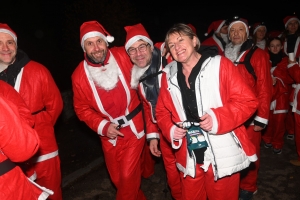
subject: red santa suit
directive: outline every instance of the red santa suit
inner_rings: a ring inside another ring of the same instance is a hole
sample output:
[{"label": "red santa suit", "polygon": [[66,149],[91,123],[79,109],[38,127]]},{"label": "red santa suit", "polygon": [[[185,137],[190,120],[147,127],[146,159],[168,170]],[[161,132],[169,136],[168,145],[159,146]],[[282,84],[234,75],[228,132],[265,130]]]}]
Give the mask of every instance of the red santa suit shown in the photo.
[{"label": "red santa suit", "polygon": [[28,57],[23,51],[19,50],[18,49],[15,62],[7,68],[4,72],[8,77],[6,81],[13,86],[23,99],[33,115],[35,123],[34,128],[37,132],[41,141],[39,150],[30,160],[31,166],[26,169],[27,175],[37,183],[46,187],[54,191],[54,195],[48,198],[57,200],[62,199],[61,182],[61,177],[60,160],[58,154],[58,148],[54,131],[54,126],[63,108],[63,101],[59,90],[51,74],[47,68],[41,64],[31,60]]},{"label": "red santa suit", "polygon": [[[124,137],[118,137],[115,139],[111,139],[106,136],[110,123],[114,123],[118,124],[118,119],[122,119],[141,105],[136,90],[130,88],[130,80],[132,64],[124,48],[125,47],[114,47],[109,50],[103,65],[97,66],[92,64],[86,59],[81,62],[72,74],[72,83],[74,95],[74,108],[77,115],[80,120],[85,122],[88,126],[98,134],[101,140],[105,161],[107,167],[112,181],[115,185],[117,189],[116,199],[121,200],[136,199],[143,199],[145,198],[140,188],[141,178],[140,158],[145,141],[144,132],[144,126],[142,112],[139,112],[123,126],[120,130],[124,135]],[[118,67],[118,79],[117,86],[110,90],[106,90],[96,85],[88,68],[104,67],[108,68],[114,65]]]},{"label": "red santa suit", "polygon": [[213,35],[202,42],[201,44],[207,46],[216,46],[218,49],[219,55],[224,55],[224,49],[220,40],[220,39],[217,38],[215,34],[213,34]]},{"label": "red santa suit", "polygon": [[207,199],[205,197],[217,199],[238,199],[239,171],[249,166],[250,162],[256,160],[255,149],[253,145],[247,137],[245,127],[241,125],[254,113],[257,107],[258,103],[252,91],[243,81],[238,71],[228,59],[220,56],[209,57],[203,62],[202,67],[196,79],[195,85],[195,89],[197,104],[201,104],[198,108],[198,115],[201,116],[205,113],[209,114],[213,120],[213,126],[211,131],[207,132],[203,130],[208,146],[204,154],[204,164],[196,164],[195,155],[189,156],[186,137],[176,141],[173,137],[176,126],[172,123],[179,123],[186,120],[186,112],[183,108],[182,95],[178,85],[177,74],[178,63],[175,61],[165,67],[161,82],[161,87],[156,109],[157,122],[164,135],[176,150],[176,165],[182,174],[183,194],[183,199]]},{"label": "red santa suit", "polygon": [[[29,179],[28,179],[19,166],[18,166],[13,162],[24,162],[34,155],[38,150],[40,143],[38,135],[34,129],[28,125],[28,121],[19,114],[20,108],[3,96],[1,92],[0,101],[0,108],[1,112],[0,117],[0,199],[11,200],[34,199],[44,200],[53,192],[36,184]],[[21,109],[25,111],[25,107]],[[29,113],[28,109],[27,113]]]},{"label": "red santa suit", "polygon": [[[182,197],[181,190],[181,186],[180,175],[176,165],[175,155],[170,143],[166,139],[161,133],[160,129],[158,127],[155,115],[155,108],[158,96],[160,84],[162,68],[168,63],[172,61],[171,55],[168,55],[168,58],[162,56],[162,52],[164,51],[165,44],[164,42],[160,42],[153,45],[155,46],[152,53],[152,59],[151,63],[148,68],[144,73],[142,77],[149,77],[139,83],[140,77],[136,77],[134,73],[134,68],[139,69],[139,67],[134,65],[132,71],[131,86],[138,89],[139,94],[143,103],[145,126],[146,124],[146,134],[147,140],[159,139],[159,146],[162,153],[162,157],[164,164],[166,172],[168,185],[170,188],[172,197],[176,200],[180,200]],[[133,43],[141,39],[152,44],[152,42],[149,38],[149,35],[141,24],[138,24],[134,26],[129,26],[125,27],[127,32],[126,43]],[[155,162],[149,148],[149,145],[146,143],[143,154],[142,173],[143,177],[148,177],[154,173],[154,166]],[[148,79],[151,82],[147,82]],[[156,74],[153,76],[151,75]]]},{"label": "red santa suit", "polygon": [[288,57],[284,56],[280,62],[277,65],[272,67],[271,70],[272,77],[276,78],[276,84],[272,88],[272,99],[270,107],[270,113],[268,122],[268,125],[264,131],[262,137],[263,141],[267,144],[272,144],[272,147],[276,149],[282,149],[284,142],[283,137],[285,133],[285,119],[287,115],[289,108],[289,86],[295,81],[289,76],[287,68],[288,62]]},{"label": "red santa suit", "polygon": [[294,92],[294,99],[293,103],[292,112],[294,113],[295,125],[295,141],[297,152],[299,162],[300,160],[300,91],[299,93],[300,87],[300,67],[298,63],[294,63],[293,65],[292,63],[288,65],[288,71],[291,77],[295,80],[296,84],[296,86]]},{"label": "red santa suit", "polygon": [[[244,64],[240,64],[238,63],[244,61],[245,57],[249,51],[250,47],[245,46],[247,50],[243,49],[240,50],[240,53],[235,63],[237,63],[236,65],[244,81],[251,87],[257,98],[259,102],[259,105],[255,114],[247,123],[247,132],[248,136],[252,142],[256,147],[256,152],[258,156],[258,160],[254,163],[255,167],[244,170],[241,179],[240,188],[247,191],[254,192],[257,190],[257,180],[258,172],[260,161],[260,155],[261,131],[254,131],[254,125],[257,125],[261,127],[265,127],[268,123],[270,105],[272,94],[272,79],[270,71],[271,65],[269,60],[269,56],[263,49],[257,48],[254,52],[250,60],[250,62],[254,70],[257,79],[255,80],[253,76],[249,73]],[[246,43],[251,44],[248,39],[244,44]]]}]

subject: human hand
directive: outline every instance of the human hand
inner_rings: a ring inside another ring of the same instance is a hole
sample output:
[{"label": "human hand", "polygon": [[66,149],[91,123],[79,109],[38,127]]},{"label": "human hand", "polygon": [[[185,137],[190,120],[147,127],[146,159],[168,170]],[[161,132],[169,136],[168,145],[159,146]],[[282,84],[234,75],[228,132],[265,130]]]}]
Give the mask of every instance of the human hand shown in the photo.
[{"label": "human hand", "polygon": [[205,114],[201,117],[199,118],[201,119],[200,126],[203,130],[207,131],[211,131],[212,130],[213,122],[212,117],[208,114],[207,113]]},{"label": "human hand", "polygon": [[117,129],[118,125],[116,124],[111,123],[108,128],[108,130],[106,136],[107,137],[111,139],[115,139],[118,135],[123,137],[124,135]]},{"label": "human hand", "polygon": [[182,128],[176,127],[174,131],[174,133],[173,138],[177,140],[182,139],[186,134],[186,130]]},{"label": "human hand", "polygon": [[277,81],[277,79],[273,77],[272,79],[273,81],[273,85],[275,85]]},{"label": "human hand", "polygon": [[261,127],[256,125],[255,124],[253,129],[255,129],[253,130],[257,132],[263,130],[263,127]]},{"label": "human hand", "polygon": [[149,148],[151,152],[154,156],[159,157],[161,156],[161,152],[158,148],[158,139],[151,139],[149,143]]}]

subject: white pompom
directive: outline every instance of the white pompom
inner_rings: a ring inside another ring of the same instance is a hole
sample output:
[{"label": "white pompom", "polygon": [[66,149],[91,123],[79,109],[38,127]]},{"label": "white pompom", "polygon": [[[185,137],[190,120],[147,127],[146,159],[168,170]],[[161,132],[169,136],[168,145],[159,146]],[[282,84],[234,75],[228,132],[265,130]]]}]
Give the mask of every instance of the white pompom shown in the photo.
[{"label": "white pompom", "polygon": [[112,36],[106,36],[108,42],[110,43],[114,41],[114,37]]},{"label": "white pompom", "polygon": [[208,33],[203,34],[206,36],[208,36]]}]

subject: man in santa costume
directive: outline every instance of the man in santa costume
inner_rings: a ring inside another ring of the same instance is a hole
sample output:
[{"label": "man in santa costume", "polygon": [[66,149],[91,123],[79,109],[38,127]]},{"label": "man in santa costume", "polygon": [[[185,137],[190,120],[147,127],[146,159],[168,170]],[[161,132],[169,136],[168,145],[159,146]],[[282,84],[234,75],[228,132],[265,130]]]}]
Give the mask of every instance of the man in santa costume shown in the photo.
[{"label": "man in santa costume", "polygon": [[72,84],[74,95],[74,109],[79,119],[84,122],[99,135],[101,142],[107,168],[111,179],[117,189],[116,199],[119,200],[141,200],[146,198],[140,189],[141,179],[141,167],[140,158],[145,143],[143,118],[141,110],[142,106],[136,91],[130,87],[130,81],[132,64],[126,52],[124,47],[118,47],[108,48],[108,42],[112,42],[114,38],[105,30],[103,26],[96,21],[87,21],[82,24],[80,28],[80,36],[81,46],[84,52],[84,59],[77,67],[72,75]]},{"label": "man in santa costume", "polygon": [[211,46],[213,45],[217,47],[218,49],[219,55],[223,55],[224,50],[229,41],[228,36],[228,21],[226,20],[215,20],[217,21],[213,21],[208,28],[207,34],[206,32],[205,34],[206,36],[213,31],[213,35],[206,39],[202,42],[202,45],[207,46]]},{"label": "man in santa costume", "polygon": [[[22,170],[16,163],[25,162],[34,155],[35,155],[39,148],[40,144],[40,140],[38,134],[31,126],[29,122],[33,122],[31,114],[29,110],[26,106],[23,100],[12,87],[1,81],[0,82],[1,89],[0,94],[0,150],[0,199],[11,200],[36,199],[42,200],[47,199],[48,196],[53,193],[52,191],[40,186],[29,179]],[[15,102],[10,101],[11,98],[17,98],[12,100]]]},{"label": "man in santa costume", "polygon": [[248,136],[256,148],[256,153],[258,157],[258,160],[250,165],[247,169],[243,170],[241,175],[240,190],[240,200],[246,200],[251,199],[253,195],[257,190],[257,181],[260,159],[260,154],[261,132],[266,126],[268,123],[270,104],[272,95],[272,80],[270,70],[271,66],[267,52],[259,48],[255,50],[250,60],[254,73],[253,75],[248,71],[245,64],[241,63],[245,58],[245,57],[254,46],[252,40],[248,39],[249,33],[248,21],[242,18],[234,17],[228,28],[228,34],[231,42],[225,47],[225,56],[231,60],[237,67],[244,81],[251,87],[259,102],[258,110],[255,113],[245,124]]},{"label": "man in santa costume", "polygon": [[153,155],[158,157],[162,156],[164,162],[164,166],[166,171],[168,184],[171,190],[171,193],[174,199],[179,200],[181,199],[181,188],[179,172],[176,167],[174,151],[169,143],[162,135],[160,130],[157,125],[155,114],[156,103],[159,94],[162,69],[167,63],[167,58],[161,55],[164,49],[164,43],[157,43],[159,48],[153,45],[153,43],[143,25],[140,23],[130,26],[126,26],[125,29],[127,33],[126,37],[125,48],[130,58],[134,65],[133,65],[131,81],[131,87],[138,90],[140,96],[143,102],[145,124],[146,128],[147,140],[150,146],[146,143],[143,162],[144,176],[151,176],[154,172],[154,164],[152,156],[151,158],[150,150]]},{"label": "man in santa costume", "polygon": [[55,83],[51,74],[47,68],[40,63],[30,60],[26,53],[17,48],[17,34],[6,24],[0,23],[0,79],[6,82],[15,88],[24,100],[35,120],[34,128],[37,132],[41,141],[39,151],[27,162],[31,164],[28,165],[26,171],[28,176],[37,183],[46,187],[54,191],[54,194],[48,198],[50,199],[57,200],[62,200],[61,183],[61,177],[60,160],[58,154],[58,148],[54,131],[54,126],[63,108],[63,101],[59,90]]},{"label": "man in santa costume", "polygon": [[[285,29],[282,33],[281,36],[284,42],[284,53],[289,56],[290,60],[300,62],[300,22],[299,18],[295,15],[287,15],[283,20],[284,25]],[[286,128],[288,133],[287,135],[287,139],[292,140],[294,140],[295,126],[294,116],[294,112],[292,110],[294,96],[294,91],[296,87],[296,84],[293,84],[289,89],[290,97],[291,101],[290,104],[291,106],[289,110],[288,115],[286,119]]]}]

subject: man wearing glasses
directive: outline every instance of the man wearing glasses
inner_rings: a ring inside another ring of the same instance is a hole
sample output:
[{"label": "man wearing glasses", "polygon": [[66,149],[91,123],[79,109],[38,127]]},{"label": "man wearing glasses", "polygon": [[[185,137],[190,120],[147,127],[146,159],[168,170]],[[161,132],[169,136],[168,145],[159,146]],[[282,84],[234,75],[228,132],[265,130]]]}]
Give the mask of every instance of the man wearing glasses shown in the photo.
[{"label": "man wearing glasses", "polygon": [[[171,190],[171,194],[175,200],[181,199],[181,188],[179,172],[176,166],[174,152],[169,143],[162,135],[157,125],[156,121],[155,112],[156,104],[160,88],[160,81],[162,70],[164,63],[167,63],[166,58],[162,54],[160,50],[153,45],[153,43],[143,25],[141,23],[131,26],[126,26],[125,29],[127,33],[126,38],[125,48],[130,58],[134,65],[133,65],[131,81],[131,87],[137,89],[143,103],[144,115],[146,130],[147,143],[145,145],[142,162],[142,177],[147,178],[154,174],[154,167],[155,161],[152,157],[151,152],[154,156],[158,157],[162,156],[167,175],[167,181]],[[164,50],[164,42],[160,47]]]},{"label": "man wearing glasses", "polygon": [[112,42],[114,38],[105,30],[103,26],[96,21],[89,21],[82,24],[80,28],[80,37],[81,43],[84,53],[84,59],[75,70],[72,75],[72,81],[74,96],[74,109],[79,119],[85,123],[100,136],[103,151],[106,165],[112,181],[117,188],[116,200],[141,200],[146,199],[140,188],[141,180],[141,176],[140,157],[145,143],[143,118],[141,110],[142,106],[137,95],[136,90],[130,88],[130,75],[132,64],[123,46],[119,47],[108,48],[108,42]]}]

